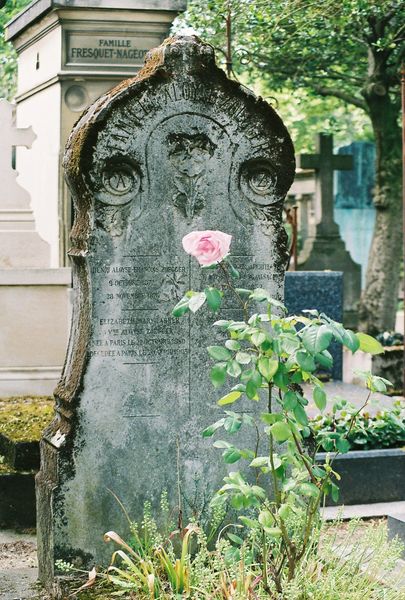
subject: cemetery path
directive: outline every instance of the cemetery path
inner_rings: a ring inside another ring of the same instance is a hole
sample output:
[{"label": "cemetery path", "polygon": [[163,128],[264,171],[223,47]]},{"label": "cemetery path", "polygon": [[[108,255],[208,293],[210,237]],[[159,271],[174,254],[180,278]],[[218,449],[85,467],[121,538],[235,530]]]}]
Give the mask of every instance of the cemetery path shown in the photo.
[{"label": "cemetery path", "polygon": [[32,586],[35,584],[37,577],[37,568],[36,539],[34,535],[24,534],[18,534],[14,532],[3,529],[0,533],[0,600],[34,600],[37,596],[35,590]]}]

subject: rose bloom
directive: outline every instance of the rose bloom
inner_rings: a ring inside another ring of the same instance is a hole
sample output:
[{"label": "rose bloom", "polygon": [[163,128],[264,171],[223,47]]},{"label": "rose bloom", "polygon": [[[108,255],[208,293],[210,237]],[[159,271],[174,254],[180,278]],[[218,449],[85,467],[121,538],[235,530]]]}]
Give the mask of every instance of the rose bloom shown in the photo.
[{"label": "rose bloom", "polygon": [[201,266],[209,266],[220,262],[226,257],[229,252],[232,236],[223,232],[207,230],[208,231],[195,231],[184,236],[182,242],[185,252],[195,257]]}]

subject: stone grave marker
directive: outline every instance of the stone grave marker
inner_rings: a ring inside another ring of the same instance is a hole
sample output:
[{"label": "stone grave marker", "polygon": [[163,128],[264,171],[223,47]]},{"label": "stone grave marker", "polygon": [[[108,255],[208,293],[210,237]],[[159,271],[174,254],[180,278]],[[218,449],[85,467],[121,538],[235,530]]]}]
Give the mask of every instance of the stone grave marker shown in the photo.
[{"label": "stone grave marker", "polygon": [[[201,435],[202,429],[223,413],[216,405],[218,394],[209,383],[209,359],[205,347],[215,342],[213,315],[203,312],[179,320],[171,317],[171,308],[187,289],[201,289],[218,276],[215,272],[204,271],[182,251],[181,238],[191,230],[218,229],[233,235],[232,254],[241,275],[239,284],[268,288],[275,297],[282,297],[286,253],[286,238],[281,219],[282,202],[294,176],[293,146],[283,123],[269,105],[226,76],[216,65],[212,48],[195,37],[173,37],[149,54],[143,71],[97,100],[84,114],[70,135],[64,161],[68,182],[74,199],[76,218],[71,237],[74,278],[74,301],[72,333],[62,378],[55,393],[57,416],[42,440],[42,468],[37,481],[40,578],[49,585],[52,580],[54,560],[59,558],[85,564],[109,559],[111,548],[103,544],[103,533],[112,528],[124,535],[128,531],[125,517],[109,490],[118,495],[132,518],[139,519],[145,499],[157,507],[162,490],[167,489],[172,505],[189,513],[201,511],[226,472],[217,452]],[[238,307],[228,302],[217,318],[240,315]],[[235,410],[253,410],[251,401]]]},{"label": "stone grave marker", "polygon": [[355,327],[357,323],[357,307],[361,291],[361,267],[353,261],[340,235],[339,228],[334,219],[333,174],[335,170],[344,170],[352,168],[352,155],[333,155],[333,135],[319,134],[316,141],[317,153],[297,156],[297,165],[303,169],[315,169],[315,201],[321,212],[320,219],[316,226],[315,234],[307,238],[299,258],[299,265],[298,270],[309,271],[320,271],[325,270],[342,271],[344,275],[344,322],[347,327]]},{"label": "stone grave marker", "polygon": [[0,99],[0,129],[1,133],[0,154],[0,179],[1,183],[0,220],[0,269],[31,267],[46,267],[49,263],[49,246],[39,235],[35,229],[35,224],[29,193],[17,183],[18,172],[12,167],[12,149],[21,146],[30,148],[37,137],[31,127],[17,128],[15,124],[15,105],[4,99]]}]

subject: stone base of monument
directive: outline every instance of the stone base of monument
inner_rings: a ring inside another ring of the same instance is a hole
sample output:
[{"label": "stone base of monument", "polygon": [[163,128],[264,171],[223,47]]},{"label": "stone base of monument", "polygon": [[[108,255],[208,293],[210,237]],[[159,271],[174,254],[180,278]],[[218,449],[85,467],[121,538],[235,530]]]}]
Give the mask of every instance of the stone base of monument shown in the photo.
[{"label": "stone base of monument", "polygon": [[399,346],[385,347],[383,354],[376,355],[372,357],[372,373],[385,378],[391,382],[393,387],[389,389],[390,395],[399,395],[404,393],[403,386],[404,353],[404,346]]},{"label": "stone base of monument", "polygon": [[351,328],[356,328],[357,324],[357,307],[361,291],[361,267],[353,261],[350,254],[347,250],[344,242],[338,236],[330,237],[317,236],[306,240],[302,251],[299,258],[298,271],[315,271],[330,270],[343,273],[343,321],[346,327]]},{"label": "stone base of monument", "polygon": [[69,327],[69,310],[68,291],[71,280],[70,269],[63,269],[0,269],[0,304],[2,308],[0,315],[0,329],[2,333],[2,343],[0,349],[0,396],[7,396],[23,394],[51,394],[59,379],[63,363]]},{"label": "stone base of monument", "polygon": [[[341,505],[367,504],[400,501],[405,500],[405,451],[398,449],[386,449],[362,451],[352,451],[346,454],[339,456],[335,459],[333,467],[336,472],[340,474],[341,479],[338,483],[340,491],[338,502],[334,502],[329,496],[326,503],[328,506]],[[320,463],[325,460],[326,453],[319,453],[317,457]]]},{"label": "stone base of monument", "polygon": [[405,512],[398,514],[389,514],[387,519],[388,529],[388,536],[390,540],[396,537],[404,544],[404,548],[402,552],[402,558],[405,559]]}]

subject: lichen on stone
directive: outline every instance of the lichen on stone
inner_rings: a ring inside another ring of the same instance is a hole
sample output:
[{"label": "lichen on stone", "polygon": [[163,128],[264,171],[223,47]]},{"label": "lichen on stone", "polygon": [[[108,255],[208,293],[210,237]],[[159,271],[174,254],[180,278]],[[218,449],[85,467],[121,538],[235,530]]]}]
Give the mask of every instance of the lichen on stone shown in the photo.
[{"label": "lichen on stone", "polygon": [[12,440],[18,442],[38,441],[41,437],[43,429],[49,424],[52,419],[54,411],[54,401],[52,397],[44,396],[22,396],[18,397],[0,398],[0,433]]}]

